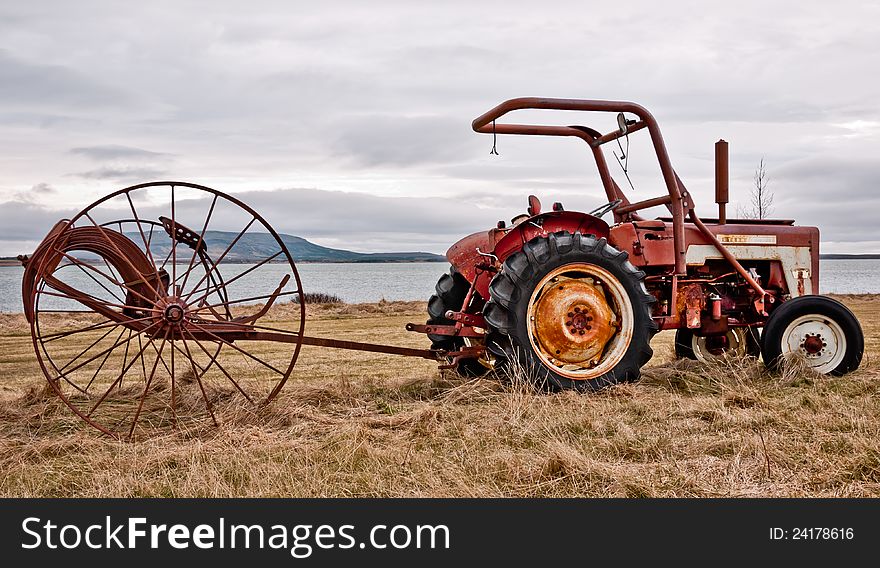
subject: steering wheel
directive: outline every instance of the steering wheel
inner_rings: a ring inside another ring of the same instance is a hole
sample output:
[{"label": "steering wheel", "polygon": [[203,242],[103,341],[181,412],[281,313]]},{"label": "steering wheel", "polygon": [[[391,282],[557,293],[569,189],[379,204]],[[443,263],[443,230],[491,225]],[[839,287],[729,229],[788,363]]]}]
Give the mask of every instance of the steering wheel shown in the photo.
[{"label": "steering wheel", "polygon": [[617,207],[622,203],[622,199],[617,199],[600,206],[587,214],[600,218]]}]

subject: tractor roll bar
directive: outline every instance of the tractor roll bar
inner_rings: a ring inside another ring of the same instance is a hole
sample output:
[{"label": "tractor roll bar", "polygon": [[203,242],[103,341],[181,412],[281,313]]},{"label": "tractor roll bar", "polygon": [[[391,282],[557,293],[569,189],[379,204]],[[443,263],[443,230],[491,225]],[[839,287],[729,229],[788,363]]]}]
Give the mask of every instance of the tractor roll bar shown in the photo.
[{"label": "tractor roll bar", "polygon": [[[673,235],[675,251],[675,273],[686,274],[684,224],[686,210],[690,210],[688,192],[681,188],[667,151],[663,138],[656,120],[648,110],[636,103],[621,101],[589,100],[524,97],[507,100],[475,119],[472,124],[474,131],[481,133],[559,136],[572,136],[582,139],[591,146],[605,191],[610,202],[620,198],[623,202],[614,212],[615,222],[621,222],[626,215],[636,218],[635,211],[662,204],[671,210],[673,221]],[[638,117],[638,121],[628,127],[627,132],[631,133],[645,128],[649,131],[668,193],[667,196],[630,203],[612,177],[601,149],[602,145],[625,135],[619,130],[604,135],[591,128],[580,126],[560,126],[509,124],[496,124],[496,120],[512,110],[535,109],[630,113]]]}]

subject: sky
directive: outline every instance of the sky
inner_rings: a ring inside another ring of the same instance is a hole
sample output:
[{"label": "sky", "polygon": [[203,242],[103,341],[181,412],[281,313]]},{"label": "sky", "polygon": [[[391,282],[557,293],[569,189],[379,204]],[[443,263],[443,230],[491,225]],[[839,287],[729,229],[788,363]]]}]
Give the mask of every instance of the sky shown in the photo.
[{"label": "sky", "polygon": [[[713,217],[714,142],[722,137],[731,144],[731,215],[748,203],[755,168],[763,157],[774,197],[773,216],[820,227],[823,253],[880,253],[880,237],[874,233],[880,208],[880,33],[880,2],[774,2],[524,2],[300,1],[192,2],[154,0],[150,2],[0,2],[0,256],[29,252],[57,219],[72,215],[97,197],[139,182],[169,179],[199,183],[234,195],[253,206],[280,232],[298,235],[323,245],[359,251],[444,251],[457,239],[524,212],[528,194],[537,194],[546,205],[561,200],[567,209],[590,210],[606,201],[592,158],[580,140],[503,136],[491,156],[492,139],[471,131],[471,120],[505,99],[522,96],[630,100],[648,107],[660,123],[674,166],[695,199],[697,214]],[[665,193],[646,133],[633,134],[628,159],[636,201]],[[614,115],[533,111],[517,114],[516,121],[552,124],[585,124],[607,132],[615,127]],[[621,186],[626,184],[608,147],[608,160]]]}]

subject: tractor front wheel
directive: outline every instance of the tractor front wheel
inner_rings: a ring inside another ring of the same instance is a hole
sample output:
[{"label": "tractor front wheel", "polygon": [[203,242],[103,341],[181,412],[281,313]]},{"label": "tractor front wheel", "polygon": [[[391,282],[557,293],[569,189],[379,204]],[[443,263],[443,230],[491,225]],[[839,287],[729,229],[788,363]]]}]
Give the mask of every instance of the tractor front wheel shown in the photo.
[{"label": "tractor front wheel", "polygon": [[[453,266],[449,272],[441,277],[435,287],[435,294],[431,296],[428,303],[429,325],[452,325],[456,322],[445,317],[448,310],[459,311],[463,309],[463,304],[471,284]],[[448,351],[457,351],[466,346],[470,346],[466,338],[429,334],[429,338],[432,342],[431,349],[442,349]],[[471,358],[460,360],[456,369],[459,374],[466,377],[478,377],[488,373],[489,367],[478,359]],[[471,301],[482,303],[480,298],[476,297]]]},{"label": "tractor front wheel", "polygon": [[627,261],[627,254],[610,246],[605,239],[562,231],[531,239],[520,251],[508,257],[490,285],[490,300],[484,308],[484,316],[494,331],[508,337],[510,342],[490,342],[489,349],[496,352],[496,368],[512,374],[521,374],[537,384],[555,389],[597,390],[613,383],[638,380],[641,367],[653,356],[649,341],[658,329],[649,312],[654,299],[646,290],[643,282],[644,274]]},{"label": "tractor front wheel", "polygon": [[843,304],[826,296],[808,295],[788,300],[773,311],[767,321],[762,336],[762,353],[766,365],[772,369],[776,368],[789,356],[801,357],[814,371],[821,374],[842,375],[859,368],[864,350],[864,337],[860,324],[852,312]]}]

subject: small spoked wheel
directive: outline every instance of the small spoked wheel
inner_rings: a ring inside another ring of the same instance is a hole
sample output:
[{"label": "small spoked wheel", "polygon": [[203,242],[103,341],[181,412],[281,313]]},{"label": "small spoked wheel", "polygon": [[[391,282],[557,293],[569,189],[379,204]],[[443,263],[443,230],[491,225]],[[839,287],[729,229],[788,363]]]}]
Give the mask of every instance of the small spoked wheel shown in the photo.
[{"label": "small spoked wheel", "polygon": [[839,302],[824,296],[802,296],[783,303],[771,315],[764,329],[762,350],[765,362],[770,368],[776,368],[788,357],[798,357],[816,372],[822,374],[841,375],[857,369],[860,364],[864,349],[864,336],[859,322],[848,308]]},{"label": "small spoked wheel", "polygon": [[515,375],[523,374],[533,382],[556,389],[596,390],[611,384],[638,379],[640,368],[652,355],[650,340],[658,328],[651,318],[650,307],[654,300],[643,285],[644,273],[635,269],[624,252],[614,249],[602,238],[561,231],[533,239],[508,258],[490,285],[491,300],[484,309],[484,315],[493,333],[506,337],[508,341],[498,342],[490,341],[488,347],[496,355],[496,369]]},{"label": "small spoked wheel", "polygon": [[675,344],[675,352],[677,357],[697,360],[703,362],[717,361],[728,356],[741,357],[745,356],[760,357],[760,345],[758,339],[758,330],[754,328],[730,328],[726,334],[709,336],[699,336],[689,329],[676,329]]},{"label": "small spoked wheel", "polygon": [[[75,414],[108,435],[134,439],[167,425],[196,425],[206,420],[219,422],[214,409],[220,401],[239,399],[245,404],[262,404],[274,398],[289,377],[301,347],[305,313],[299,276],[284,241],[255,211],[237,199],[207,187],[181,182],[157,182],[128,187],[98,200],[73,217],[56,225],[27,262],[23,284],[24,305],[39,363],[52,389]],[[276,308],[291,301],[299,302],[288,308]]]}]

